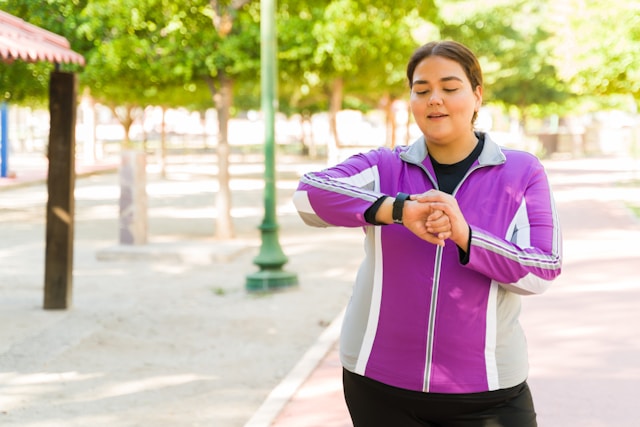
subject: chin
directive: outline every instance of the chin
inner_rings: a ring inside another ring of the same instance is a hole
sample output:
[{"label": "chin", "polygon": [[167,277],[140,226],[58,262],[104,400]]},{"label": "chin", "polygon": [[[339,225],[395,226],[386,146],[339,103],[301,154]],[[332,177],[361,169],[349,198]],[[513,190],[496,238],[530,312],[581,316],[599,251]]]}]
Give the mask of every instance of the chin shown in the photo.
[{"label": "chin", "polygon": [[425,140],[429,143],[431,143],[439,145],[443,145],[447,144],[449,139],[450,139],[450,135],[446,134],[447,135],[440,134],[428,133],[424,133]]}]

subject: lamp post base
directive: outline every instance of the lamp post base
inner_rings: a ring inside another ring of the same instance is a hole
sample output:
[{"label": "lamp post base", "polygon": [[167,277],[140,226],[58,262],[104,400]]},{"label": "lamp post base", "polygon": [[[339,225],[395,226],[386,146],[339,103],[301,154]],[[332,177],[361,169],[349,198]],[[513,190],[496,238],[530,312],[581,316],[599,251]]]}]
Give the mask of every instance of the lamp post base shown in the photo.
[{"label": "lamp post base", "polygon": [[247,276],[246,281],[246,289],[251,292],[270,291],[283,289],[298,285],[298,279],[296,274],[279,270],[262,270]]}]

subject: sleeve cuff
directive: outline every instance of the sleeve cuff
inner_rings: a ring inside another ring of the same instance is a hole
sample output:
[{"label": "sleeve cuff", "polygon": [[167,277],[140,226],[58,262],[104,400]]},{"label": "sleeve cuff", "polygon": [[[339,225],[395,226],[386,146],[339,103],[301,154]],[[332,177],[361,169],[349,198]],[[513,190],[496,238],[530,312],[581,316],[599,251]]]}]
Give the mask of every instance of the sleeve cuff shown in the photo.
[{"label": "sleeve cuff", "polygon": [[462,265],[466,265],[469,263],[470,257],[471,248],[472,232],[471,227],[469,227],[469,237],[467,246],[468,248],[467,252],[464,252],[459,246],[458,248],[459,256],[459,260]]},{"label": "sleeve cuff", "polygon": [[375,219],[378,210],[384,201],[389,196],[381,196],[365,211],[364,216],[365,220],[369,223],[373,225],[385,225],[387,224],[377,222]]}]

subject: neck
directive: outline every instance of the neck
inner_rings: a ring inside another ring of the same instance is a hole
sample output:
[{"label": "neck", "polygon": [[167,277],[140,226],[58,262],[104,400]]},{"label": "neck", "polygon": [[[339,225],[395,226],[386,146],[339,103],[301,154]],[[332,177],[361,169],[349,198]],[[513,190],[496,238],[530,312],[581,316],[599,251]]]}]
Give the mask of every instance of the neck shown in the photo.
[{"label": "neck", "polygon": [[426,141],[429,153],[431,157],[441,164],[453,164],[464,160],[473,151],[477,144],[478,140],[473,131],[470,136],[466,138],[460,143],[455,143],[443,144],[430,141]]}]

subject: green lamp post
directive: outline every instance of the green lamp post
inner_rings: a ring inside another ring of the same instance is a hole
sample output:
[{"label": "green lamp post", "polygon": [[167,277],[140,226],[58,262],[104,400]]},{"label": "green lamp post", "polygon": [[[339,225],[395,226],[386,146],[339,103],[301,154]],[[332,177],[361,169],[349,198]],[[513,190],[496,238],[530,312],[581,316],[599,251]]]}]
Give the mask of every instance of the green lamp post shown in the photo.
[{"label": "green lamp post", "polygon": [[253,261],[261,270],[247,276],[246,287],[248,291],[265,291],[279,289],[297,285],[297,277],[294,273],[286,272],[282,268],[288,260],[281,247],[278,240],[278,226],[276,216],[275,159],[275,117],[277,102],[277,62],[276,58],[277,46],[275,18],[275,0],[261,0],[261,103],[265,126],[265,167],[264,218],[259,228],[261,232],[261,245],[259,253]]}]

